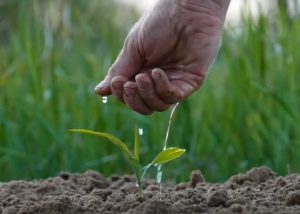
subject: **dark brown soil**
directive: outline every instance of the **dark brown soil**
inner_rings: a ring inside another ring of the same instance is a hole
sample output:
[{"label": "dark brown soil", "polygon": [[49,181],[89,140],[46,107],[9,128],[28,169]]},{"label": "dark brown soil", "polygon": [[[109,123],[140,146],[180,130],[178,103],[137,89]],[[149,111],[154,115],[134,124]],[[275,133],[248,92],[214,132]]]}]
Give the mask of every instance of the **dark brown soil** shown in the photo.
[{"label": "dark brown soil", "polygon": [[292,174],[285,177],[277,177],[272,171],[265,167],[251,169],[245,174],[237,175],[230,178],[227,182],[220,184],[212,184],[205,181],[200,171],[196,171],[191,174],[191,178],[189,182],[176,185],[165,185],[160,193],[160,187],[152,181],[144,181],[144,193],[142,197],[136,191],[134,178],[130,176],[114,176],[107,178],[96,172],[92,171],[88,171],[83,174],[75,174],[63,173],[59,176],[45,180],[26,182],[28,181],[15,181],[0,184],[0,213],[6,214],[11,213],[68,213],[72,214],[93,213],[100,213],[104,214],[117,213],[141,213],[152,214],[160,213],[164,214],[191,213],[300,213],[300,175],[296,174]]}]

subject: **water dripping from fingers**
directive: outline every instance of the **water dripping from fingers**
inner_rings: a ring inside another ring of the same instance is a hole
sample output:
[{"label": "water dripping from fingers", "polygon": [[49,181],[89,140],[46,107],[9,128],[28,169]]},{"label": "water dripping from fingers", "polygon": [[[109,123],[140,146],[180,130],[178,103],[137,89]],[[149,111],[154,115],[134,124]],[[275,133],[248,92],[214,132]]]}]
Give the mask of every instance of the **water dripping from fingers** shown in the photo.
[{"label": "water dripping from fingers", "polygon": [[[163,144],[163,151],[166,150],[167,146],[167,144],[169,136],[170,129],[173,117],[176,110],[179,105],[179,103],[176,103],[176,104],[172,106],[170,115],[169,119],[166,133],[165,138]],[[157,165],[157,170],[156,181],[159,185],[160,183],[160,192],[162,192],[162,178],[163,174],[162,165]]]},{"label": "water dripping from fingers", "polygon": [[142,136],[144,132],[143,128],[139,128],[138,131],[139,135]]},{"label": "water dripping from fingers", "polygon": [[164,150],[166,150],[168,140],[169,136],[170,129],[173,117],[176,110],[179,105],[179,103],[177,103],[173,105],[169,119],[168,124],[168,125],[165,138],[164,143],[163,151]]},{"label": "water dripping from fingers", "polygon": [[102,99],[102,103],[104,104],[108,103],[108,97],[107,96],[103,96]]}]

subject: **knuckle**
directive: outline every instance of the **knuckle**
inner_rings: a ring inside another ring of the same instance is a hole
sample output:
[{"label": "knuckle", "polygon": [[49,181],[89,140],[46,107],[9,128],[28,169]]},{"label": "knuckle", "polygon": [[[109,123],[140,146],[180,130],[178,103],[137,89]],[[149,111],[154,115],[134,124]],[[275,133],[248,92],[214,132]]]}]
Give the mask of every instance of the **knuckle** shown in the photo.
[{"label": "knuckle", "polygon": [[144,92],[142,93],[147,93],[149,90],[150,92],[151,86],[150,82],[143,80],[138,82],[139,86],[139,91]]},{"label": "knuckle", "polygon": [[156,111],[161,112],[163,112],[167,110],[168,108],[169,110],[170,105],[166,106],[158,106],[160,107],[156,108]]},{"label": "knuckle", "polygon": [[136,112],[138,112],[140,114],[145,115],[149,115],[153,113],[153,111],[149,109],[145,106],[143,105],[141,100],[136,96],[126,96],[125,94],[124,99],[125,103],[128,107]]},{"label": "knuckle", "polygon": [[149,115],[153,113],[153,111],[147,108],[137,104],[134,104],[130,106],[131,109],[143,115]]},{"label": "knuckle", "polygon": [[173,90],[167,90],[165,91],[164,91],[163,95],[165,96],[163,97],[170,98],[174,98],[175,96],[175,91]]},{"label": "knuckle", "polygon": [[123,103],[124,103],[123,97],[124,96],[120,95],[116,94],[118,95],[114,95],[117,100]]}]

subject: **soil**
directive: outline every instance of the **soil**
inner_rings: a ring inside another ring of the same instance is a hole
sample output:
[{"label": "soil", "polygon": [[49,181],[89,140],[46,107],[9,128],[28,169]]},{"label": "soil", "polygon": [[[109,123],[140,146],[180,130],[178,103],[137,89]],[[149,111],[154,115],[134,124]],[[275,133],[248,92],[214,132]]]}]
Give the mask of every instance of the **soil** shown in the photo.
[{"label": "soil", "polygon": [[106,178],[97,172],[93,171],[88,171],[82,174],[77,174],[63,173],[56,177],[44,180],[26,181],[13,181],[6,183],[0,183],[0,213],[7,214],[24,213],[64,213],[68,214],[97,213],[107,214],[120,213],[168,214],[187,213],[294,213],[300,213],[300,174],[291,174],[285,177],[277,176],[269,169],[265,167],[260,167],[251,170],[244,174],[233,176],[224,183],[207,183],[199,170],[191,173],[190,181],[175,185],[169,184],[165,184],[160,192],[160,186],[151,180],[144,181],[144,190],[143,195],[139,195],[136,190],[134,177],[130,176],[113,176]]}]

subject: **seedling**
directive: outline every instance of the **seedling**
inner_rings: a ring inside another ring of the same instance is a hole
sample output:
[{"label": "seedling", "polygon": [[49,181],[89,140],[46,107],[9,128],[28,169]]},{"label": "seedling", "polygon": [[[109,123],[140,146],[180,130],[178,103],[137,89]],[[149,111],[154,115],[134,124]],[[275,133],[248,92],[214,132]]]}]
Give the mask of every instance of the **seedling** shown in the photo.
[{"label": "seedling", "polygon": [[97,132],[89,130],[81,129],[71,129],[68,131],[75,133],[85,134],[92,135],[107,139],[110,142],[116,145],[122,152],[129,162],[135,174],[139,193],[142,194],[142,179],[149,168],[153,166],[164,164],[170,161],[178,158],[185,153],[185,149],[175,148],[177,147],[171,147],[167,148],[162,151],[148,164],[144,167],[141,166],[140,161],[139,152],[140,154],[140,138],[137,127],[135,127],[135,132],[134,149],[133,154],[129,149],[126,144],[116,137],[110,134],[102,132]]}]

